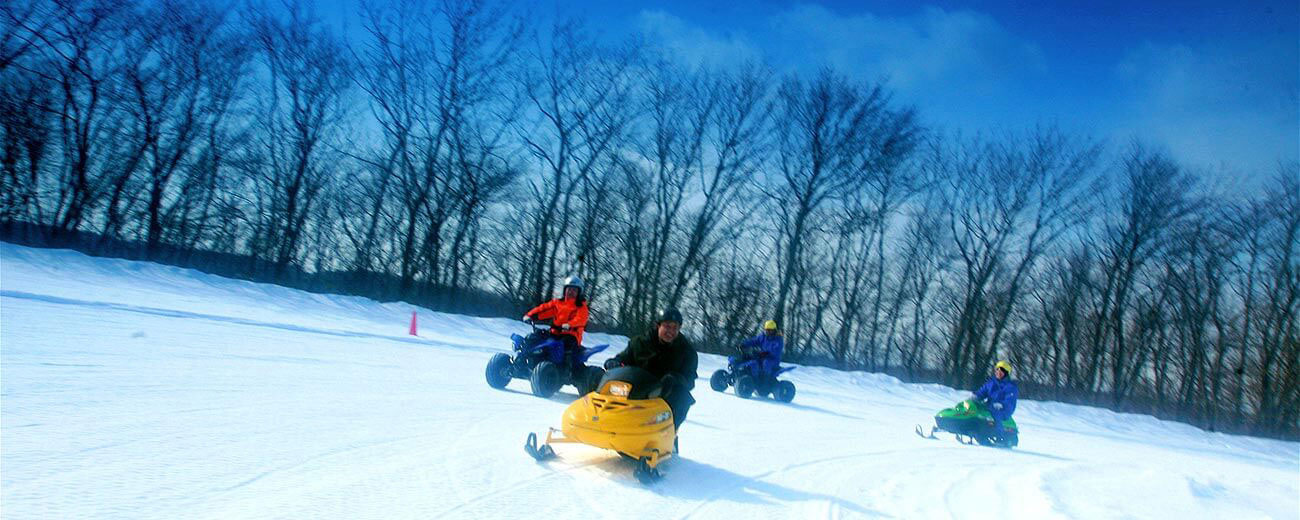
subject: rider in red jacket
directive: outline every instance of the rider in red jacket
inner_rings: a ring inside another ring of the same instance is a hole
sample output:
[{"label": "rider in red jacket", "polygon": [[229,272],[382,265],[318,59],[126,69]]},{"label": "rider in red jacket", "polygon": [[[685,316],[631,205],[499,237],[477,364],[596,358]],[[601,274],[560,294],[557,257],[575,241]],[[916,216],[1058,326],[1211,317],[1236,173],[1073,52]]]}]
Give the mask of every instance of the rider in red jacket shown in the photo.
[{"label": "rider in red jacket", "polygon": [[548,301],[528,311],[523,317],[524,321],[545,320],[552,320],[552,335],[564,341],[567,354],[576,352],[581,343],[583,333],[589,317],[588,303],[582,293],[584,287],[581,279],[576,276],[570,276],[565,281],[561,298]]}]

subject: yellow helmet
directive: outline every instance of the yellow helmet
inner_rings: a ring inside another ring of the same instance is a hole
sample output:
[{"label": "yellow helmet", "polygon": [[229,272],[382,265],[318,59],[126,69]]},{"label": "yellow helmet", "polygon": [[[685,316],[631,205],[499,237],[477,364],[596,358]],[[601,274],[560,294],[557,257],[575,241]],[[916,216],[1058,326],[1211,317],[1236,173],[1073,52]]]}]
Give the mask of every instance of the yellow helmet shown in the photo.
[{"label": "yellow helmet", "polygon": [[995,368],[1003,369],[1009,376],[1012,371],[1012,366],[1008,361],[1004,360],[1000,360],[995,364]]},{"label": "yellow helmet", "polygon": [[777,323],[773,320],[767,320],[763,325],[763,330],[777,330]]}]

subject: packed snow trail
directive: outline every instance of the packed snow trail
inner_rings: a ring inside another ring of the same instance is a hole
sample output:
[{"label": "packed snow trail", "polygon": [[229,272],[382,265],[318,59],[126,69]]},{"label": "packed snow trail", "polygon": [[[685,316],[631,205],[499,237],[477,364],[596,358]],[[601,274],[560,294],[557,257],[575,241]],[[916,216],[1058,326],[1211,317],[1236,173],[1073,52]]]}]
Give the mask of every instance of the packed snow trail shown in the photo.
[{"label": "packed snow trail", "polygon": [[[799,393],[790,405],[712,392],[706,378],[726,360],[703,354],[695,394],[698,400],[681,432],[682,456],[663,464],[664,480],[647,488],[632,478],[633,465],[611,452],[570,445],[556,447],[560,458],[537,464],[521,448],[526,435],[558,424],[562,410],[575,396],[570,386],[548,401],[530,396],[527,381],[515,380],[503,391],[489,389],[482,374],[490,353],[509,351],[509,333],[526,331],[523,323],[421,311],[421,336],[405,335],[411,307],[226,279],[185,269],[0,244],[0,514],[5,518],[409,518],[452,517],[502,518],[863,517],[907,518],[1300,518],[1300,444],[1219,434],[1144,416],[1024,399],[1015,414],[1022,431],[1019,448],[1010,450],[965,446],[940,433],[941,441],[918,438],[911,430],[968,393],[936,385],[905,384],[886,376],[803,366],[789,374]],[[612,343],[596,362],[622,350],[626,338],[588,333],[587,344]]]}]

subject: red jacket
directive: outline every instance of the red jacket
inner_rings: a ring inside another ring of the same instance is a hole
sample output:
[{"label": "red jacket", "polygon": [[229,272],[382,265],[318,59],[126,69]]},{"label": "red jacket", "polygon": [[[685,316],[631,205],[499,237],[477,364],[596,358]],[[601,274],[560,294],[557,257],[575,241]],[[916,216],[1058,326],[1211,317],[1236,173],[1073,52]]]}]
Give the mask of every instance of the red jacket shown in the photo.
[{"label": "red jacket", "polygon": [[[580,304],[576,301],[564,299],[554,299],[530,310],[526,314],[534,319],[541,320],[551,319],[554,325],[553,330],[557,333],[573,335],[581,346],[583,331],[588,320],[588,306],[585,300]],[[560,326],[567,323],[570,327],[569,331],[562,330]]]}]

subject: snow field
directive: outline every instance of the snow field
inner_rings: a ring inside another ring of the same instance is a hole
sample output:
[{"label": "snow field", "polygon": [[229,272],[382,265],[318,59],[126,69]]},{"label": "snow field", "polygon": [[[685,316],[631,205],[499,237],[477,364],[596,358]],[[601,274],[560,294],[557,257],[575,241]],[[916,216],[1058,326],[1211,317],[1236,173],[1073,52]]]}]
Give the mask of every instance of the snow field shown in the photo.
[{"label": "snow field", "polygon": [[[767,518],[845,517],[936,518],[1300,518],[1300,444],[1206,432],[1186,425],[1093,408],[1022,399],[1016,413],[1022,444],[1012,451],[917,438],[910,430],[969,393],[936,385],[909,385],[887,376],[802,366],[787,375],[799,388],[791,405],[714,393],[706,380],[726,359],[702,354],[693,407],[681,434],[682,457],[664,464],[665,480],[647,488],[632,478],[632,465],[611,452],[570,445],[556,447],[561,458],[539,465],[521,450],[525,435],[556,425],[575,391],[569,386],[549,401],[530,396],[527,381],[515,380],[503,391],[489,389],[482,376],[491,353],[509,351],[509,334],[528,329],[519,322],[420,311],[420,337],[405,335],[411,307],[231,280],[177,268],[0,244],[0,516],[7,518],[635,518],[747,516]],[[625,347],[626,338],[588,333],[588,344],[612,343],[596,364]]]}]

